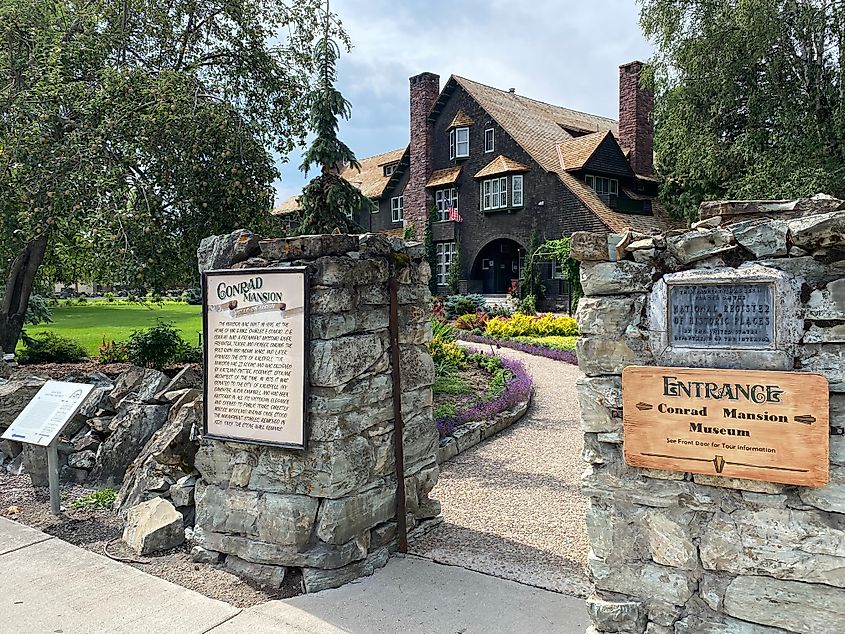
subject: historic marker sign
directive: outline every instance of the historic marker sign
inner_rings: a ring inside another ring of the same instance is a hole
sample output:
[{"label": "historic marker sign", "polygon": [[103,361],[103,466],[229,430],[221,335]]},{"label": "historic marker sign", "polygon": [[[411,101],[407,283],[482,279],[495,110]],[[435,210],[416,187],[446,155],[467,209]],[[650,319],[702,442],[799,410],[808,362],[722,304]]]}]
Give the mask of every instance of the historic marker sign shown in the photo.
[{"label": "historic marker sign", "polygon": [[668,321],[670,333],[669,340],[670,345],[692,348],[728,347],[733,348],[772,348],[774,344],[774,328],[775,318],[772,297],[772,285],[767,283],[720,284],[669,284]]},{"label": "historic marker sign", "polygon": [[828,482],[829,411],[827,378],[810,373],[629,366],[623,372],[624,453],[626,462],[633,466],[767,481],[808,486],[821,486]]},{"label": "historic marker sign", "polygon": [[95,385],[49,380],[43,385],[35,396],[24,408],[5,432],[1,438],[45,447],[51,444],[68,422],[76,413]]},{"label": "historic marker sign", "polygon": [[212,271],[203,274],[205,365],[205,436],[218,439],[304,448],[306,441],[308,342],[308,286],[305,268],[293,267],[284,269],[256,269]]}]

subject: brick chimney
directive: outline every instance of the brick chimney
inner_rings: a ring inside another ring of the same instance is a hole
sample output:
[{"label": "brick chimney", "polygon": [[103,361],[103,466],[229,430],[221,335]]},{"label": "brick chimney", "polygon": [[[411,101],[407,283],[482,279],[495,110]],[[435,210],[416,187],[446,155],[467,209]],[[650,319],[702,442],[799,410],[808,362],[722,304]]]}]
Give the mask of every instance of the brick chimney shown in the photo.
[{"label": "brick chimney", "polygon": [[432,172],[433,126],[428,120],[428,116],[439,95],[439,76],[433,73],[425,72],[410,78],[410,177],[404,193],[404,225],[414,224],[417,239],[421,240],[428,217],[428,208],[430,204],[430,196],[424,187]]},{"label": "brick chimney", "polygon": [[629,160],[631,166],[636,174],[650,175],[654,173],[653,162],[653,113],[654,99],[652,91],[641,87],[640,80],[644,64],[638,60],[619,66],[619,143],[623,150],[630,151]]}]

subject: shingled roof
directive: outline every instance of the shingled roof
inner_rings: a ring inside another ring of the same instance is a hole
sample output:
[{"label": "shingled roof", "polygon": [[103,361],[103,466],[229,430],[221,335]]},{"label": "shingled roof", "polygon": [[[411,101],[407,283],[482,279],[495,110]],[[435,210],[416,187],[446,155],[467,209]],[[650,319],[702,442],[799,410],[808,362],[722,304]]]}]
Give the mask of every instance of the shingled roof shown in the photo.
[{"label": "shingled roof", "polygon": [[478,179],[490,176],[515,172],[524,172],[529,170],[528,167],[514,160],[500,154],[473,176]]},{"label": "shingled roof", "polygon": [[[403,155],[407,152],[407,148],[402,148],[359,160],[360,170],[350,166],[345,167],[339,175],[359,189],[363,194],[372,199],[380,198],[392,177],[384,175],[384,166],[401,161]],[[299,210],[298,195],[285,200],[271,212],[275,215],[282,215],[291,213]]]},{"label": "shingled roof", "polygon": [[[453,74],[443,89],[441,99],[451,93],[450,84],[460,86],[546,171],[557,174],[564,185],[612,231],[617,232],[628,228],[647,233],[665,229],[676,224],[667,217],[658,205],[653,205],[653,216],[623,213],[610,209],[590,187],[566,171],[561,152],[562,145],[572,149],[573,160],[587,152],[592,153],[608,132],[618,136],[618,122],[612,119],[573,110],[531,99],[515,93],[494,88]],[[569,147],[569,142],[589,138]],[[436,103],[431,116],[435,116],[439,108]],[[593,142],[596,147],[588,151]]]}]

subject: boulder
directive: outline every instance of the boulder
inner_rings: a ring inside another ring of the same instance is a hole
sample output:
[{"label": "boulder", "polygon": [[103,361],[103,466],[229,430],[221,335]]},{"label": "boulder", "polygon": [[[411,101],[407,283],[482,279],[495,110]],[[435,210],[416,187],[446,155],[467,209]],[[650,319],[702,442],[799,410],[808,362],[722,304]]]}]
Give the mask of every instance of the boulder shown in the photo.
[{"label": "boulder", "polygon": [[182,544],[185,540],[183,520],[182,514],[178,512],[170,502],[161,498],[155,498],[129,509],[123,534],[123,540],[131,549],[139,554],[144,555],[174,548]]},{"label": "boulder", "polygon": [[123,401],[130,395],[135,395],[135,400],[139,402],[150,402],[155,400],[155,396],[171,381],[164,373],[154,369],[134,366],[120,375],[109,397],[115,411],[119,409]]},{"label": "boulder", "polygon": [[91,470],[94,466],[96,462],[96,453],[91,450],[84,450],[68,455],[68,466],[77,469]]},{"label": "boulder", "polygon": [[175,400],[172,398],[164,396],[167,394],[188,389],[194,389],[201,390],[203,383],[203,378],[202,371],[191,365],[187,365],[175,375],[156,397],[159,400]]},{"label": "boulder", "polygon": [[736,245],[733,235],[730,231],[722,228],[711,228],[713,229],[695,230],[686,232],[676,236],[667,237],[667,246],[670,253],[682,264],[687,264],[708,258],[735,249]]},{"label": "boulder", "polygon": [[789,221],[788,225],[791,239],[793,244],[808,251],[814,251],[818,249],[845,245],[845,210],[840,210],[827,213],[804,217]]},{"label": "boulder", "polygon": [[209,236],[203,239],[197,249],[198,269],[200,273],[210,270],[226,269],[237,263],[244,261],[258,254],[260,250],[260,237],[247,230],[240,229],[226,235]]},{"label": "boulder", "polygon": [[97,463],[91,473],[92,480],[111,486],[122,484],[128,466],[135,460],[154,433],[160,429],[166,421],[169,405],[147,405],[139,403],[130,403],[127,407],[123,408],[113,422],[114,431],[101,446]]},{"label": "boulder", "polygon": [[[268,260],[283,261],[312,258],[317,258],[322,256],[339,255],[358,250],[359,243],[365,236],[358,237],[348,234],[324,234],[260,240],[260,256]],[[391,248],[387,242],[388,253]]]},{"label": "boulder", "polygon": [[645,294],[639,295],[621,296],[583,297],[578,303],[576,318],[581,334],[588,334],[620,336],[632,325],[637,325],[641,322],[645,300]]},{"label": "boulder", "polygon": [[753,253],[755,257],[778,257],[787,255],[787,241],[788,225],[785,220],[770,220],[755,220],[739,222],[729,227],[737,243]]},{"label": "boulder", "polygon": [[175,506],[180,507],[190,506],[194,504],[194,493],[197,479],[196,476],[183,476],[170,486],[169,491],[171,500]]},{"label": "boulder", "polygon": [[262,587],[272,589],[278,589],[284,581],[286,571],[286,567],[280,566],[258,564],[247,561],[233,555],[227,555],[224,565],[226,569],[236,575],[254,582]]},{"label": "boulder", "polygon": [[580,268],[580,278],[584,293],[588,296],[599,295],[607,295],[648,292],[651,288],[654,268],[649,265],[625,260],[616,262],[583,262]]},{"label": "boulder", "polygon": [[46,382],[46,379],[39,377],[26,377],[28,378],[11,380],[0,384],[0,432],[4,431],[14,420]]}]

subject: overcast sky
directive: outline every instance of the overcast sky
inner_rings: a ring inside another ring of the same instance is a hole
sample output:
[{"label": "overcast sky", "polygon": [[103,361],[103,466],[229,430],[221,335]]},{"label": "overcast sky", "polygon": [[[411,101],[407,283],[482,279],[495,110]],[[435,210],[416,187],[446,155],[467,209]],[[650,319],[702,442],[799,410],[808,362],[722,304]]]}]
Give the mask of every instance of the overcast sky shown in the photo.
[{"label": "overcast sky", "polygon": [[[441,76],[441,88],[452,73],[505,90],[512,87],[525,96],[582,111],[618,118],[618,65],[636,59],[646,60],[651,54],[651,48],[640,32],[636,0],[332,0],[331,9],[338,13],[353,42],[353,49],[342,56],[338,69],[340,91],[352,104],[352,119],[341,123],[340,137],[362,158],[408,145],[409,77],[428,70]],[[297,169],[302,160],[297,152],[279,165],[283,179],[276,183],[277,202],[300,192],[306,178]]]}]

